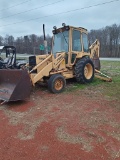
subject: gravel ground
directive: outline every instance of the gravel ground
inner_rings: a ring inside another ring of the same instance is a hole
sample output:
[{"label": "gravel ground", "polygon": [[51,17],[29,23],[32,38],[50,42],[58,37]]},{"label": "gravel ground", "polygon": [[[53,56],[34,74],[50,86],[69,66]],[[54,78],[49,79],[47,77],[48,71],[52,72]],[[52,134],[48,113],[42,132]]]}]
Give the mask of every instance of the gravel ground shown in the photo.
[{"label": "gravel ground", "polygon": [[74,91],[68,92],[64,92],[60,94],[50,94],[47,90],[43,90],[36,89],[32,94],[29,101],[21,102],[17,102],[5,104],[0,106],[0,159],[3,160],[70,160],[120,160],[120,99],[111,99],[105,96],[102,91],[102,87],[96,87],[92,86],[86,88],[82,90],[79,89]]}]

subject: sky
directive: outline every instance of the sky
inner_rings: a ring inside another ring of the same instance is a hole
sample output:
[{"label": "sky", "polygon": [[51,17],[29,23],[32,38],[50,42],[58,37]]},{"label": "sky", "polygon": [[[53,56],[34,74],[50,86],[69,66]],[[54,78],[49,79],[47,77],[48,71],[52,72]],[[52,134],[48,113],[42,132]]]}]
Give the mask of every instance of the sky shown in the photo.
[{"label": "sky", "polygon": [[[109,3],[105,3],[107,2],[111,2],[112,0],[91,0],[93,1],[87,0],[82,1],[78,0],[25,0],[0,0],[0,36],[12,35],[16,38],[19,37],[32,34],[35,34],[39,36],[43,34],[42,27],[43,24],[45,24],[46,32],[46,34],[52,35],[52,32],[53,26],[57,26],[58,28],[62,26],[62,23],[73,26],[78,27],[83,27],[89,30],[94,29],[99,29],[115,23],[119,25],[120,23],[120,0],[113,0],[115,2]],[[107,4],[99,5],[103,3]]]}]

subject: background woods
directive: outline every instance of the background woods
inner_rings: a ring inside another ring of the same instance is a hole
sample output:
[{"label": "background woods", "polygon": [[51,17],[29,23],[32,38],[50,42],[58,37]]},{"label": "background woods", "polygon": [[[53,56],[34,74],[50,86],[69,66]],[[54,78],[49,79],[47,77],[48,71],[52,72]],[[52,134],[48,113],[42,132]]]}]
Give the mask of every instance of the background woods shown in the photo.
[{"label": "background woods", "polygon": [[[14,45],[16,47],[17,51],[17,53],[20,53],[23,54],[21,53],[25,54],[23,53],[32,54],[40,54],[44,52],[42,48],[42,50],[40,50],[40,45],[43,45],[44,43],[43,36],[38,36],[34,34],[30,34],[32,35],[28,35],[23,37],[17,37],[16,39],[11,35],[12,36],[7,35],[4,37],[0,36],[0,45]],[[51,44],[52,40],[51,41],[51,36],[47,35],[46,37],[48,44],[49,48],[51,48]]]},{"label": "background woods", "polygon": [[112,26],[107,26],[104,28],[96,30],[91,30],[89,33],[89,38],[90,44],[94,42],[96,38],[99,39],[101,47],[100,48],[100,57],[120,57],[120,25],[113,24]]},{"label": "background woods", "polygon": [[[120,57],[120,25],[113,24],[112,26],[107,26],[104,28],[103,28],[96,30],[90,30],[88,35],[89,37],[89,41],[91,45],[95,40],[95,39],[99,39],[101,45],[100,50],[100,57]],[[42,35],[40,36],[33,34],[30,35],[21,37],[14,38],[12,35],[7,35],[4,37],[0,36],[0,45],[12,45],[16,46],[17,50],[17,53],[23,53],[34,54],[38,54],[43,53],[43,50],[40,50],[40,45],[43,45],[43,37]],[[49,48],[51,48],[51,43],[52,39],[50,35],[47,35],[46,38],[47,39]]]}]

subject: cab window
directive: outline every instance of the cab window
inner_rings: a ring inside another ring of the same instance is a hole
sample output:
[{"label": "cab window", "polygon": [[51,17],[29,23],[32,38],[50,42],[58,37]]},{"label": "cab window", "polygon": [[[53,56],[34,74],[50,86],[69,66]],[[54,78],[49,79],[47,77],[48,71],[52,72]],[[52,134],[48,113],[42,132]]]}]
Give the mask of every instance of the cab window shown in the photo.
[{"label": "cab window", "polygon": [[88,52],[89,51],[88,42],[88,38],[87,34],[83,33],[82,32],[83,45],[83,50],[84,52]]},{"label": "cab window", "polygon": [[82,50],[81,43],[81,32],[76,30],[73,30],[72,35],[72,50],[75,51],[81,51]]}]

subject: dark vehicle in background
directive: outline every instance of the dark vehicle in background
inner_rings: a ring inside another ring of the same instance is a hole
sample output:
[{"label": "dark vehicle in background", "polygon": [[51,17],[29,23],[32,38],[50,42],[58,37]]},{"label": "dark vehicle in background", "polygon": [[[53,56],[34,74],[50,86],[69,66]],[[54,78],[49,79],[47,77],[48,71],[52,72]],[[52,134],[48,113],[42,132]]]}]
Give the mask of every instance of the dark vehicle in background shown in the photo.
[{"label": "dark vehicle in background", "polygon": [[0,69],[9,69],[7,68],[14,69],[19,69],[27,63],[24,61],[17,61],[16,56],[16,48],[13,46],[0,46]]}]

